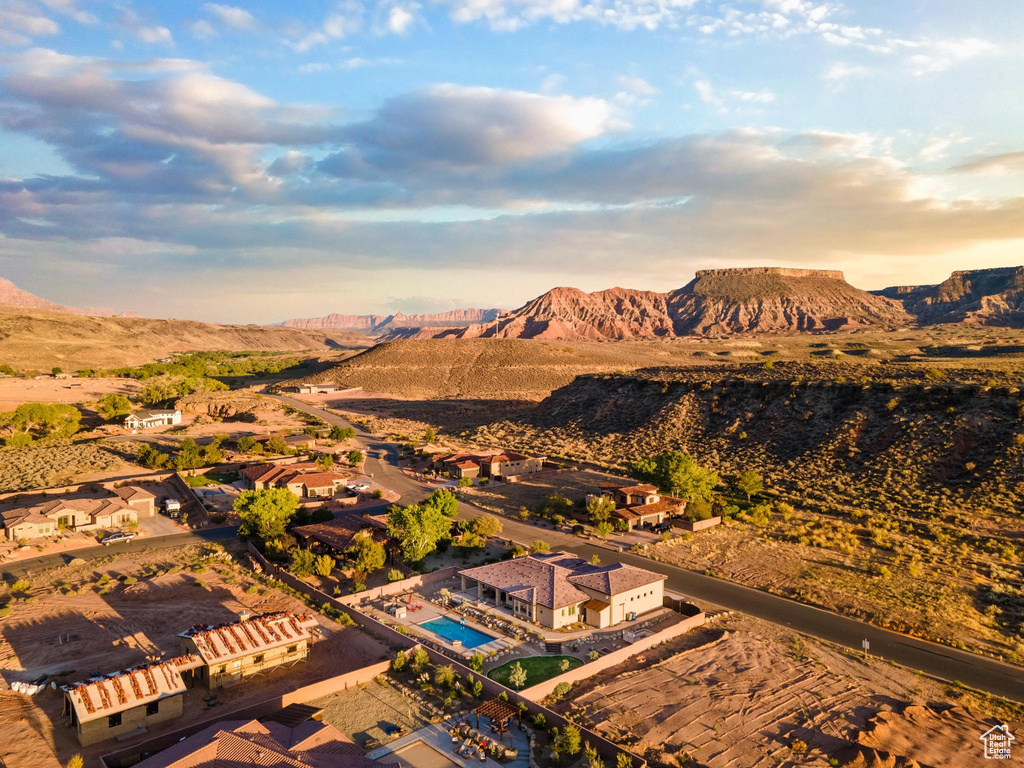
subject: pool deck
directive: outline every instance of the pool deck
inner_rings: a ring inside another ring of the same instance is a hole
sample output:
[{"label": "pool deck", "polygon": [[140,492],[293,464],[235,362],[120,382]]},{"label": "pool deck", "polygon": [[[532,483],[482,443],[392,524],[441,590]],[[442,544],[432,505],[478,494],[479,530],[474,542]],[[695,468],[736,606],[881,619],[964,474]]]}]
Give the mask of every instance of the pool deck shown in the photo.
[{"label": "pool deck", "polygon": [[432,640],[467,658],[478,652],[486,657],[492,652],[499,653],[515,646],[517,642],[508,638],[497,636],[494,632],[469,619],[466,620],[466,626],[494,639],[471,649],[460,644],[456,644],[439,634],[421,626],[425,622],[439,618],[445,618],[461,623],[462,616],[456,613],[448,612],[424,599],[413,601],[423,607],[416,610],[408,610],[404,618],[397,618],[390,615],[386,616],[388,623],[404,625],[412,633],[421,633],[428,636]]},{"label": "pool deck", "polygon": [[[507,763],[498,763],[489,757],[483,761],[476,757],[467,758],[460,755],[453,749],[454,745],[445,724],[432,724],[371,751],[366,754],[367,758],[377,760],[410,744],[421,741],[431,746],[462,768],[529,768],[529,758],[530,750],[528,735],[514,726],[506,732],[502,741],[508,746],[515,746],[519,751],[516,759]],[[481,724],[487,721],[486,717],[482,719]]]}]

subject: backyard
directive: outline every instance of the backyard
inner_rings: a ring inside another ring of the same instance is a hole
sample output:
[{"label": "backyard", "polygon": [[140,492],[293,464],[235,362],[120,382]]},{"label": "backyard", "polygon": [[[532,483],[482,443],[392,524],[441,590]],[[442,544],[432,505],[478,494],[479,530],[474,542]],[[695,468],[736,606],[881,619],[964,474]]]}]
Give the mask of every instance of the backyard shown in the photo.
[{"label": "backyard", "polygon": [[557,655],[553,656],[534,656],[517,659],[507,662],[489,671],[488,677],[510,688],[517,689],[511,680],[513,666],[520,664],[526,673],[526,680],[523,688],[539,684],[559,675],[583,665],[583,660],[573,656]]}]

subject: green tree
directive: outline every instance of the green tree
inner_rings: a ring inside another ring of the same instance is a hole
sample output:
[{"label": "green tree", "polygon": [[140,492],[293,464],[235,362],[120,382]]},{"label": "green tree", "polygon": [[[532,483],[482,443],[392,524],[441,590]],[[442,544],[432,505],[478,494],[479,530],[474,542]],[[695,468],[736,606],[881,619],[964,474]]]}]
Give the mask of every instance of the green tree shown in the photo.
[{"label": "green tree", "polygon": [[616,768],[633,768],[633,758],[624,752],[620,752],[617,756],[616,761]]},{"label": "green tree", "polygon": [[561,758],[563,755],[574,756],[580,752],[581,746],[581,738],[579,730],[574,724],[567,724],[564,728],[559,730],[553,729],[551,748],[557,758]]},{"label": "green tree", "polygon": [[594,528],[595,533],[600,539],[604,540],[613,532],[614,528],[612,524],[606,521],[604,521],[597,524]]},{"label": "green tree", "polygon": [[64,768],[83,768],[84,762],[84,757],[80,754],[75,754],[66,762]]},{"label": "green tree", "polygon": [[51,437],[69,437],[78,431],[82,413],[75,407],[64,404],[24,403],[11,412],[0,414],[0,426],[6,426],[17,432],[22,432],[34,437],[44,438]]},{"label": "green tree", "polygon": [[585,761],[587,768],[605,768],[605,763],[600,757],[598,751],[591,745],[587,743],[584,748]]},{"label": "green tree", "polygon": [[736,486],[738,490],[746,495],[748,502],[750,502],[752,496],[763,492],[763,481],[761,476],[756,472],[752,470],[747,470],[740,475],[736,482]]},{"label": "green tree", "polygon": [[316,557],[312,552],[306,549],[297,549],[292,552],[292,556],[290,568],[291,572],[300,576],[310,575],[314,572]]},{"label": "green tree", "polygon": [[500,519],[494,515],[488,514],[484,514],[476,517],[469,521],[468,530],[485,539],[488,539],[501,533],[503,529],[503,525]]},{"label": "green tree", "polygon": [[347,550],[346,554],[356,569],[362,573],[369,574],[383,566],[386,559],[386,552],[383,546],[374,540],[370,532],[365,532],[356,537],[352,546]]},{"label": "green tree", "polygon": [[332,470],[334,465],[334,458],[331,454],[326,454],[317,458],[316,463],[319,469],[324,472],[328,472]]},{"label": "green tree", "polygon": [[398,650],[391,664],[392,671],[399,672],[405,667],[407,660],[407,654],[402,650]]},{"label": "green tree", "polygon": [[556,493],[547,497],[541,504],[537,511],[544,515],[551,516],[558,514],[565,516],[569,514],[574,503],[564,495],[560,493]]},{"label": "green tree", "polygon": [[104,395],[97,403],[96,408],[97,413],[107,421],[113,421],[121,418],[127,415],[131,412],[131,403],[128,398],[119,394],[112,393]]},{"label": "green tree", "polygon": [[486,540],[475,532],[468,530],[461,534],[456,542],[456,548],[462,558],[463,562],[467,562],[472,554],[477,551],[482,550],[486,545]]},{"label": "green tree", "polygon": [[169,455],[156,449],[148,443],[143,443],[137,451],[135,461],[142,466],[151,469],[157,469],[166,466],[170,459]]},{"label": "green tree", "polygon": [[509,681],[516,690],[521,690],[525,685],[527,681],[527,671],[517,660],[510,669],[509,676]]},{"label": "green tree", "polygon": [[186,437],[181,443],[177,454],[174,460],[174,467],[179,471],[195,469],[203,466],[204,462],[203,456],[198,445],[194,439],[190,437]]},{"label": "green tree", "polygon": [[570,662],[568,658],[562,658],[559,663],[559,669],[561,673],[568,672],[570,667]]},{"label": "green tree", "polygon": [[347,427],[343,428],[336,425],[331,428],[330,435],[330,440],[340,441],[353,438],[355,435],[355,430],[351,427]]},{"label": "green tree", "polygon": [[471,657],[469,661],[469,665],[471,669],[477,672],[482,672],[483,666],[483,656],[479,652],[475,652]]},{"label": "green tree", "polygon": [[607,521],[616,508],[613,500],[606,496],[594,496],[585,505],[591,521],[595,525]]},{"label": "green tree", "polygon": [[688,499],[708,499],[719,482],[718,475],[699,466],[691,456],[678,451],[670,451],[641,460],[632,465],[631,472],[637,478],[657,485],[663,492]]},{"label": "green tree", "polygon": [[284,535],[286,526],[297,509],[297,497],[287,489],[276,488],[264,490],[247,490],[242,492],[234,502],[233,509],[239,516],[239,535],[243,537],[254,538],[264,542],[279,538]]},{"label": "green tree", "polygon": [[450,664],[438,667],[437,667],[434,678],[435,684],[439,686],[444,685],[450,686],[453,684],[455,677],[455,668]]},{"label": "green tree", "polygon": [[425,443],[430,444],[434,442],[436,435],[435,431],[433,427],[426,427],[424,439]]},{"label": "green tree", "polygon": [[316,557],[313,567],[313,572],[317,575],[323,577],[330,576],[336,565],[334,558],[328,555],[324,554]]},{"label": "green tree", "polygon": [[282,436],[276,435],[266,441],[266,451],[271,454],[282,455],[288,454],[291,451],[289,447]]},{"label": "green tree", "polygon": [[33,441],[32,436],[26,433],[21,432],[17,432],[5,438],[5,446],[15,448],[21,448],[29,446]]},{"label": "green tree", "polygon": [[473,485],[473,480],[469,477],[461,477],[457,482],[458,487],[469,487]]},{"label": "green tree", "polygon": [[413,654],[411,667],[416,674],[420,674],[425,667],[429,662],[430,658],[428,652],[423,648],[419,646]]},{"label": "green tree", "polygon": [[253,437],[248,435],[240,436],[236,441],[236,447],[240,452],[247,453],[252,453],[255,447],[259,445]]},{"label": "green tree", "polygon": [[218,444],[214,442],[203,447],[202,452],[202,459],[205,465],[215,465],[221,463],[223,460],[223,453]]},{"label": "green tree", "polygon": [[346,458],[349,464],[354,467],[359,465],[363,462],[364,456],[362,451],[355,449],[347,454]]},{"label": "green tree", "polygon": [[550,551],[550,545],[545,541],[537,539],[530,544],[530,553],[545,553]]},{"label": "green tree", "polygon": [[54,366],[51,370],[51,375],[56,376],[64,372],[62,368],[58,366]]},{"label": "green tree", "polygon": [[387,529],[390,536],[399,542],[404,556],[408,562],[420,562],[429,554],[435,550],[439,541],[448,537],[451,529],[452,519],[457,511],[457,501],[450,492],[437,490],[423,503],[405,507],[391,506],[388,511]]}]

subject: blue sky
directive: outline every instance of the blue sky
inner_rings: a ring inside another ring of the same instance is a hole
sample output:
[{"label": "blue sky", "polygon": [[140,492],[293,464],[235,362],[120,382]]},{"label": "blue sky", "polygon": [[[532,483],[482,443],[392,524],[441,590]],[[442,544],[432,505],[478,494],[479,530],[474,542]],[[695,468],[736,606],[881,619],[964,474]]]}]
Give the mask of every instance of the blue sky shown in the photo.
[{"label": "blue sky", "polygon": [[596,290],[617,285],[658,290],[678,288],[703,267],[777,265],[842,268],[852,283],[866,288],[943,279],[951,270],[1020,263],[1024,232],[1024,5],[1015,0],[883,2],[652,0],[434,0],[430,2],[152,3],[87,0],[1,0],[0,19],[0,273],[28,290],[65,303],[220,321],[265,322],[337,312],[435,311],[460,306],[516,306],[556,284]]}]

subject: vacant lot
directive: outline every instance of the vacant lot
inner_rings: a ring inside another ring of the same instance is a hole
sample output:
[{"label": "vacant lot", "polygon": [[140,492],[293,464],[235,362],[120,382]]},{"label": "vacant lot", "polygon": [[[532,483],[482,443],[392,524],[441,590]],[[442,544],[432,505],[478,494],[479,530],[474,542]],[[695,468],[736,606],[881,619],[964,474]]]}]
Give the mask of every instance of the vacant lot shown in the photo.
[{"label": "vacant lot", "polygon": [[[704,629],[711,642],[693,649],[690,638],[664,646],[579,684],[556,708],[662,766],[684,765],[689,758],[712,768],[736,768],[799,764],[825,766],[829,757],[845,764],[863,730],[871,727],[872,718],[882,711],[903,711],[908,705],[929,702],[945,710],[948,697],[939,685],[903,669],[875,660],[865,660],[750,618],[726,619],[718,631]],[[912,729],[901,728],[902,741],[888,739],[889,746],[899,745],[899,756],[916,759],[928,756],[930,765],[952,768],[970,764],[971,753],[951,752],[937,758],[924,732],[916,739]],[[978,722],[995,723],[995,718],[982,719],[983,712],[955,711],[946,718],[946,729],[971,734],[973,755],[980,758]]]},{"label": "vacant lot", "polygon": [[133,457],[138,446],[131,442],[110,442],[103,440],[81,439],[67,439],[43,442],[23,448],[0,448],[0,493],[47,488],[106,479],[114,476],[137,474],[140,467],[127,461]]},{"label": "vacant lot", "polygon": [[538,473],[517,483],[491,483],[462,490],[467,501],[499,514],[516,515],[524,507],[532,511],[548,497],[557,493],[565,496],[574,502],[575,507],[584,512],[583,500],[586,494],[596,492],[601,483],[618,478],[612,475],[588,470],[560,470]]},{"label": "vacant lot", "polygon": [[406,697],[399,688],[389,685],[382,686],[375,682],[356,687],[310,702],[312,705],[324,708],[323,720],[351,737],[356,744],[363,747],[371,740],[381,741],[393,736],[395,728],[400,728],[404,734],[420,728],[430,723],[429,713],[423,713],[418,703]]},{"label": "vacant lot", "polygon": [[[174,655],[180,651],[178,633],[197,623],[214,624],[234,620],[241,611],[256,613],[279,610],[309,611],[303,603],[281,592],[261,586],[222,550],[212,544],[151,553],[136,553],[99,562],[73,564],[31,576],[26,591],[0,598],[12,608],[0,628],[0,689],[0,723],[21,722],[22,738],[0,742],[0,757],[9,768],[35,768],[37,756],[55,753],[63,762],[78,749],[73,734],[61,718],[61,695],[51,690],[32,698],[6,692],[12,682],[33,680],[46,676],[58,685],[136,665],[157,654]],[[320,617],[322,638],[313,648],[309,663],[272,673],[255,681],[217,693],[225,712],[245,701],[258,701],[276,693],[382,660],[387,650],[369,636]],[[168,729],[208,716],[201,685],[188,695],[198,699]],[[85,751],[89,756],[109,750],[110,744]]]},{"label": "vacant lot", "polygon": [[132,379],[94,378],[56,379],[47,377],[36,380],[31,378],[3,377],[0,381],[0,412],[14,410],[18,405],[29,402],[63,403],[74,404],[91,403],[97,401],[104,395],[113,393],[133,397],[143,384]]}]

